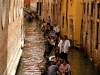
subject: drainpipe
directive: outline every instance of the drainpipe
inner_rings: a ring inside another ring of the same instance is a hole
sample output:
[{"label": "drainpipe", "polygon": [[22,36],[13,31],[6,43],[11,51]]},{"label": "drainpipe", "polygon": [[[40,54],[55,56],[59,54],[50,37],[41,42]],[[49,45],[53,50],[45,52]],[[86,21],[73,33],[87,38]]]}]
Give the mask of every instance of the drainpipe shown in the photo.
[{"label": "drainpipe", "polygon": [[83,44],[83,22],[84,24],[83,20],[84,12],[84,0],[83,1],[83,3],[80,4],[83,4],[83,11],[82,16],[81,27],[80,39],[80,41],[82,45],[83,46],[82,42]]},{"label": "drainpipe", "polygon": [[[87,56],[87,35],[88,35],[88,32],[87,31],[88,16],[86,16],[86,30],[85,30],[85,56]],[[87,4],[86,4],[87,7]],[[89,13],[87,12],[87,13]],[[87,9],[86,10],[87,10]],[[87,15],[87,14],[86,14]]]},{"label": "drainpipe", "polygon": [[67,35],[68,33],[68,4],[69,0],[67,0],[66,3],[66,16],[67,26],[67,30],[66,28],[67,31]]}]

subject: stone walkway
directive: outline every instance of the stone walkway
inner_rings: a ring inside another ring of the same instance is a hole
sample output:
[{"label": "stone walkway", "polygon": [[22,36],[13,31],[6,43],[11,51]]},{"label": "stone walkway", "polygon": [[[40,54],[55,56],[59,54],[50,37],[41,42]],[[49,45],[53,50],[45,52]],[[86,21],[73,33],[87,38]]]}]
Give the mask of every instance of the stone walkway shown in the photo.
[{"label": "stone walkway", "polygon": [[39,28],[37,29],[36,29],[38,24],[41,22],[38,21],[37,23],[37,20],[35,20],[31,23],[29,23],[25,22],[25,46],[24,47],[22,56],[21,61],[19,65],[19,67],[16,75],[41,75],[41,71],[40,68],[44,66],[45,62],[44,61],[44,56],[43,58],[45,48],[43,40],[43,34]]}]

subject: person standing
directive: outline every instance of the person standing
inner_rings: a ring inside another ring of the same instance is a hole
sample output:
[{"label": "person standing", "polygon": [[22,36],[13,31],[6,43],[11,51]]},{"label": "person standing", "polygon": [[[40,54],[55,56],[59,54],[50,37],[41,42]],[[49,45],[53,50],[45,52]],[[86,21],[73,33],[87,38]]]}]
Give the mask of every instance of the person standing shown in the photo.
[{"label": "person standing", "polygon": [[70,41],[68,39],[67,35],[65,34],[64,33],[63,37],[62,41],[61,39],[58,45],[60,52],[59,50],[60,54],[60,58],[63,59],[67,59],[68,57],[68,55],[70,47]]},{"label": "person standing", "polygon": [[47,25],[51,26],[50,25],[51,21],[50,15],[47,19]]},{"label": "person standing", "polygon": [[55,22],[53,30],[56,32],[56,36],[60,36],[60,31],[59,24],[58,26],[56,22]]}]

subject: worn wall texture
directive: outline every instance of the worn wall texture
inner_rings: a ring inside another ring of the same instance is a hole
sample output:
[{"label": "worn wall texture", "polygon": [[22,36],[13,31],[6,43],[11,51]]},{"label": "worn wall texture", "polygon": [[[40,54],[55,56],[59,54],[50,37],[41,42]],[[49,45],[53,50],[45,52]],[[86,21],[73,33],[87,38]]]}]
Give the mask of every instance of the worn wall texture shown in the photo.
[{"label": "worn wall texture", "polygon": [[[6,69],[7,65],[7,47],[8,43],[7,45],[8,38],[7,40],[8,34],[8,14],[9,13],[5,12],[9,10],[9,6],[8,8],[9,5],[5,5],[9,3],[9,1],[7,0],[0,0],[0,4],[1,2],[0,7],[0,75],[2,75]],[[5,74],[6,74],[6,73],[5,72]]]},{"label": "worn wall texture", "polygon": [[20,60],[21,50],[22,45],[23,37],[22,39],[23,33],[23,29],[22,31],[23,25],[23,12],[24,0],[0,0],[0,4],[1,2],[0,7],[0,75],[14,75],[18,64],[19,58]]},{"label": "worn wall texture", "polygon": [[19,58],[20,60],[21,50],[22,41],[22,37],[23,33],[22,35],[23,21],[23,14],[24,0],[15,0],[11,1],[9,13],[9,18],[8,33],[8,42],[7,57],[7,67],[8,65],[7,74],[10,75],[14,75],[15,72],[18,64]]},{"label": "worn wall texture", "polygon": [[30,0],[24,0],[24,3],[26,7],[30,8]]},{"label": "worn wall texture", "polygon": [[42,15],[44,16],[42,16],[46,22],[48,16],[52,17],[51,18],[51,23],[52,27],[55,21],[56,22],[60,25],[61,21],[60,18],[61,20],[60,16],[61,18],[61,13],[60,8],[61,10],[61,3],[60,5],[61,1],[62,0],[43,0],[43,14]]},{"label": "worn wall texture", "polygon": [[84,49],[85,47],[85,53],[89,55],[90,59],[94,61],[95,65],[100,69],[100,0],[84,0],[84,8],[83,17],[82,32],[82,36],[81,34],[82,41],[81,39]]}]

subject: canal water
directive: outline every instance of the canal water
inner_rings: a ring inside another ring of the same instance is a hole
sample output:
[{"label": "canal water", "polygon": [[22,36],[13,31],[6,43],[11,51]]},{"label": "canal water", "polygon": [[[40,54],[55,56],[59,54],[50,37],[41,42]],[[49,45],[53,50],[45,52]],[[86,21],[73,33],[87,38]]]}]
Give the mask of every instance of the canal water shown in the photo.
[{"label": "canal water", "polygon": [[[43,56],[44,55],[45,47],[44,41],[45,41],[43,37],[43,34],[40,29],[39,25],[40,21],[38,20],[33,20],[33,22],[30,22],[30,23],[26,21],[24,22],[25,24],[24,23],[25,27],[25,45],[24,47],[22,56],[20,61],[19,64],[16,74],[17,75],[41,75],[41,71],[40,68],[44,66],[45,62],[45,60]],[[95,66],[93,66],[93,64],[88,58],[84,57],[84,53],[80,50],[75,49],[71,49],[69,53],[68,60],[69,58],[69,62],[71,66],[71,75],[100,75],[99,72],[100,71],[97,71]]]},{"label": "canal water", "polygon": [[41,75],[41,69],[44,65],[45,64],[44,55],[45,48],[44,43],[43,34],[40,29],[39,27],[40,21],[35,19],[34,18],[33,22],[27,22],[26,19],[24,23],[25,29],[25,43],[21,59],[20,60],[16,75]]},{"label": "canal water", "polygon": [[96,69],[98,68],[94,67],[96,66],[92,66],[94,65],[88,58],[84,56],[84,52],[81,50],[75,49],[71,49],[69,53],[68,60],[69,58],[69,62],[71,66],[72,71],[72,75],[100,75],[100,71]]}]

